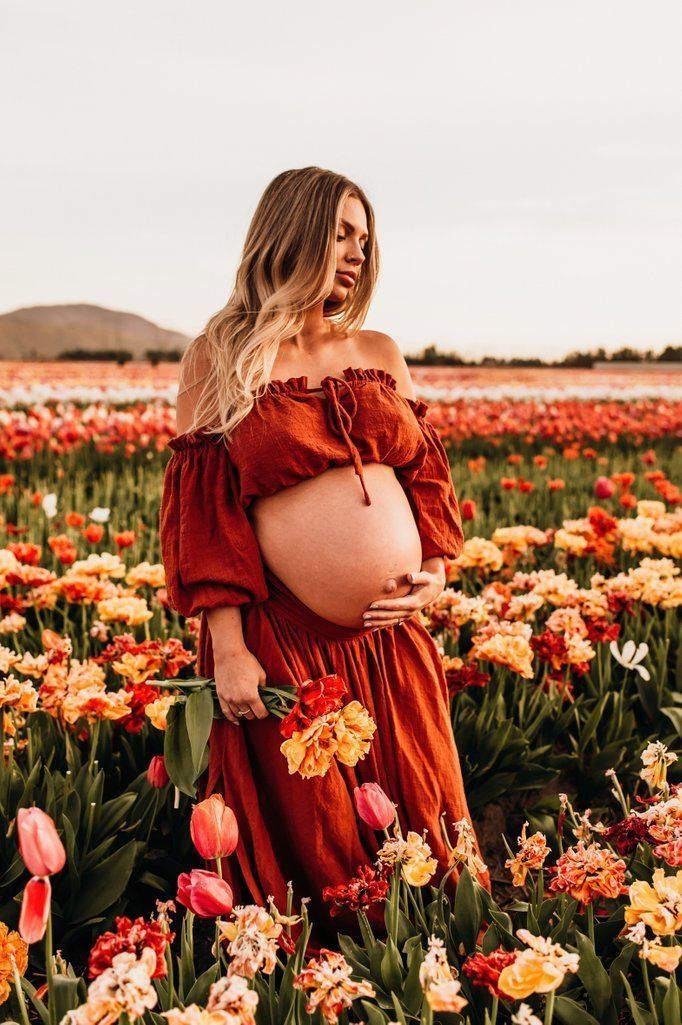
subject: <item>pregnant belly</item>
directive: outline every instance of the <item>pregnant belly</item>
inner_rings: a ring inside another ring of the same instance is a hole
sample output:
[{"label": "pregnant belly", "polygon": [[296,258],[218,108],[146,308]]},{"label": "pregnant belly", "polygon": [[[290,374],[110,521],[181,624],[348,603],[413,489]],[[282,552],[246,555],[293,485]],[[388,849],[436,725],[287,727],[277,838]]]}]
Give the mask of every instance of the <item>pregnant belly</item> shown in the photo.
[{"label": "pregnant belly", "polygon": [[264,562],[300,600],[320,616],[344,626],[362,626],[362,614],[374,599],[406,595],[411,589],[405,574],[420,571],[422,556],[421,541],[407,497],[391,466],[370,462],[362,468],[372,505],[366,506],[358,478],[351,466],[335,467],[270,496],[255,499],[252,504],[253,524]]}]

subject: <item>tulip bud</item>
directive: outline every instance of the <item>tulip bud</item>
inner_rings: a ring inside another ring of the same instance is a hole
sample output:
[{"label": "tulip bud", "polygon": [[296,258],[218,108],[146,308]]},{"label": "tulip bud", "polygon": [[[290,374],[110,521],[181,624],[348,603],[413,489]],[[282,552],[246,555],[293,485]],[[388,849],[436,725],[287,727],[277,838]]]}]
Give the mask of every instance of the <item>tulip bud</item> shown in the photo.
[{"label": "tulip bud", "polygon": [[62,869],[66,861],[66,851],[59,837],[53,820],[41,809],[33,807],[19,809],[17,816],[17,829],[20,854],[28,870],[32,875],[43,877],[53,875]]},{"label": "tulip bud", "polygon": [[168,783],[170,778],[165,766],[164,756],[157,755],[152,758],[149,764],[147,772],[147,780],[152,787],[159,788],[163,788]]},{"label": "tulip bud", "polygon": [[29,880],[24,889],[18,929],[21,936],[25,942],[30,944],[41,940],[45,934],[51,903],[51,886],[49,878],[34,877]]},{"label": "tulip bud", "polygon": [[219,794],[214,794],[193,807],[190,823],[190,834],[196,849],[201,856],[207,860],[214,860],[228,856],[235,850],[239,836],[237,820],[231,808],[225,804],[224,798]]},{"label": "tulip bud", "polygon": [[463,520],[472,520],[476,517],[477,511],[476,501],[469,499],[461,501],[460,508],[461,516]]},{"label": "tulip bud", "polygon": [[177,900],[199,917],[210,918],[230,913],[232,909],[233,894],[231,889],[227,883],[215,873],[194,868],[190,873],[182,873],[178,878]]},{"label": "tulip bud", "polygon": [[606,477],[602,476],[597,478],[594,487],[595,496],[599,499],[607,499],[613,496],[616,489],[616,486],[613,481]]},{"label": "tulip bud", "polygon": [[354,795],[356,807],[359,817],[372,828],[378,831],[386,829],[395,820],[395,807],[383,790],[377,783],[366,783],[354,789]]}]

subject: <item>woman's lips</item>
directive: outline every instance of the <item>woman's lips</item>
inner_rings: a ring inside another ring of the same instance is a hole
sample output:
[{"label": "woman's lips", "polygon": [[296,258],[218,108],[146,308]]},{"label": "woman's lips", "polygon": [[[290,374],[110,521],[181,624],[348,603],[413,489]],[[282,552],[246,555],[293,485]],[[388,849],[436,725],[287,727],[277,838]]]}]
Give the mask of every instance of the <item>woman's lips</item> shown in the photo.
[{"label": "woman's lips", "polygon": [[354,284],[354,279],[349,275],[338,272],[337,271],[337,275],[344,284],[351,286]]}]

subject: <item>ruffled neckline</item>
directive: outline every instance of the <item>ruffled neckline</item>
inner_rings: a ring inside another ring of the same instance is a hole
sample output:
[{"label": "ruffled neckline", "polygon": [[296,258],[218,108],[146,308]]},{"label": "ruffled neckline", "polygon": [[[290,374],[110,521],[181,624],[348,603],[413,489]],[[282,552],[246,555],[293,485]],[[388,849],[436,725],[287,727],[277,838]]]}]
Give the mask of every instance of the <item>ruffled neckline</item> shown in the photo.
[{"label": "ruffled neckline", "polygon": [[221,443],[224,436],[208,432],[203,428],[199,428],[193,431],[189,431],[176,435],[168,440],[167,446],[176,451],[180,451],[207,444],[212,444],[216,445]]},{"label": "ruffled neckline", "polygon": [[[272,392],[278,394],[323,392],[322,386],[326,380],[339,379],[334,375],[327,375],[323,378],[319,387],[313,388],[308,387],[308,375],[301,375],[283,379],[273,379],[266,386],[266,392]],[[391,373],[381,368],[355,368],[350,366],[343,369],[342,374],[345,381],[363,383],[367,381],[379,382],[388,386],[397,392],[397,381]]]},{"label": "ruffled neckline", "polygon": [[[368,381],[377,382],[385,385],[391,389],[410,406],[416,416],[420,419],[424,418],[429,406],[424,400],[408,398],[397,391],[397,379],[389,372],[381,368],[356,368],[348,366],[342,372],[344,380],[350,383],[364,383]],[[223,436],[209,433],[203,427],[194,431],[182,433],[171,438],[167,443],[170,448],[176,451],[181,451],[207,444],[220,444]],[[268,382],[264,394],[293,394],[297,393],[310,394],[324,391],[323,387],[313,388],[308,387],[308,375],[301,375],[283,379],[276,379]],[[327,375],[320,384],[333,379],[339,380],[335,375]]]}]

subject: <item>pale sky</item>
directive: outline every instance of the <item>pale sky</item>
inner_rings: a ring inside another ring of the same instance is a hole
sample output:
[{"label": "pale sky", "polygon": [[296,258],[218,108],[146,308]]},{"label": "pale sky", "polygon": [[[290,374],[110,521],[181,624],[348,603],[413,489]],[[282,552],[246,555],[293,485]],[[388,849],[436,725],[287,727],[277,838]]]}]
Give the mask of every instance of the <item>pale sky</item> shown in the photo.
[{"label": "pale sky", "polygon": [[383,263],[380,281],[365,327],[390,333],[407,353],[431,343],[466,354],[560,355],[575,347],[661,346],[682,342],[682,4],[677,0],[461,0],[352,3],[124,0],[111,4],[80,0],[0,0],[0,84],[3,100],[1,186],[3,203],[0,267],[0,312],[36,304],[88,302],[141,314],[164,326],[195,335],[229,295],[247,227],[263,189],[282,170],[314,164],[339,171],[363,186],[375,208]]}]

